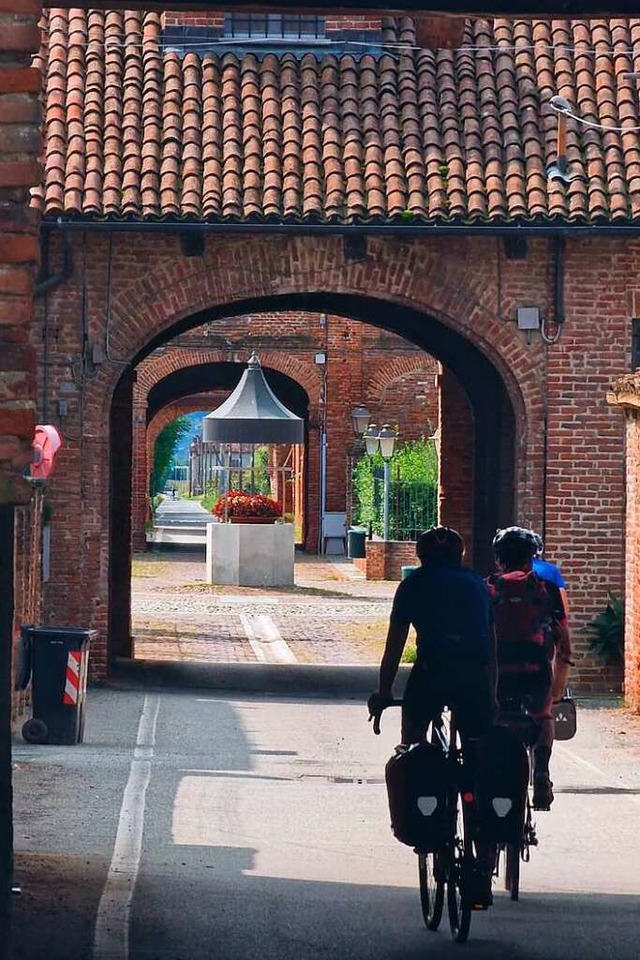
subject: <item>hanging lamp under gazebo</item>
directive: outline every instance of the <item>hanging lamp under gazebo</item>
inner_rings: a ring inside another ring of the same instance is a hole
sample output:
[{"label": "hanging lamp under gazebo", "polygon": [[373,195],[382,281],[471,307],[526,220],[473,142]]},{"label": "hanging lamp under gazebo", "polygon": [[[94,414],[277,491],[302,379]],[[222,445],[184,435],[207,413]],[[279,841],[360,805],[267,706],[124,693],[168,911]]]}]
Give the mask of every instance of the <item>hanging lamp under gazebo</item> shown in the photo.
[{"label": "hanging lamp under gazebo", "polygon": [[209,443],[288,444],[302,444],[304,440],[304,421],[285,407],[277,398],[267,383],[255,352],[251,356],[239,383],[227,400],[203,419],[203,441]]}]

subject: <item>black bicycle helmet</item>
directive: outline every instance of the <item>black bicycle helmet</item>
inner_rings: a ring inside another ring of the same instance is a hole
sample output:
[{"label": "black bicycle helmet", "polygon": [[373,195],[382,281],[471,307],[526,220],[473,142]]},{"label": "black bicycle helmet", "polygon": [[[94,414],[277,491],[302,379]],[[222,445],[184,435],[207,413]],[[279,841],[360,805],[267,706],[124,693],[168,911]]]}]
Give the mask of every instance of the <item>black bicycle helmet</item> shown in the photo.
[{"label": "black bicycle helmet", "polygon": [[444,526],[433,526],[419,537],[416,547],[416,552],[421,561],[428,563],[455,564],[460,563],[465,549],[464,540],[458,532],[451,528]]},{"label": "black bicycle helmet", "polygon": [[531,530],[516,526],[511,526],[497,531],[493,541],[493,547],[497,560],[502,564],[508,567],[518,567],[531,561],[538,551],[538,545],[540,538]]}]

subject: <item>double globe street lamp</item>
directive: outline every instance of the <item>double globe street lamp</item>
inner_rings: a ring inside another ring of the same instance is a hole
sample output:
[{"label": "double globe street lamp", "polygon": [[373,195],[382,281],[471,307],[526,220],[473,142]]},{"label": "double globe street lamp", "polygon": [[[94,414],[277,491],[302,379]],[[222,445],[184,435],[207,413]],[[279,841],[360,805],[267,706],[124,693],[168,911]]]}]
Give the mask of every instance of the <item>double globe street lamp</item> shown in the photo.
[{"label": "double globe street lamp", "polygon": [[396,442],[398,438],[398,431],[389,424],[385,424],[380,428],[375,424],[370,422],[370,414],[366,407],[360,406],[352,410],[351,418],[355,434],[364,440],[365,450],[368,456],[372,457],[379,453],[383,459],[383,540],[389,540],[390,513],[390,461],[393,456]]}]

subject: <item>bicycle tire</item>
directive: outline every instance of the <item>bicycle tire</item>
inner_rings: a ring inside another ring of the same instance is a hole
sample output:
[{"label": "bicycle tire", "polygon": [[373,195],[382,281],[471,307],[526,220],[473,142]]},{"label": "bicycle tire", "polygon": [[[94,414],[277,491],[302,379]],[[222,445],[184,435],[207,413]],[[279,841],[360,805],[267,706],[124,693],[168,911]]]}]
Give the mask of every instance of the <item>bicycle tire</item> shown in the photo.
[{"label": "bicycle tire", "polygon": [[511,901],[518,901],[519,897],[519,887],[520,865],[521,854],[520,843],[511,842],[505,845],[505,889],[510,895]]},{"label": "bicycle tire", "polygon": [[465,812],[460,795],[456,794],[452,799],[453,809],[453,833],[447,875],[447,908],[452,939],[457,943],[465,943],[469,934],[472,910],[470,891],[473,869],[467,846],[468,833]]},{"label": "bicycle tire", "polygon": [[468,869],[465,856],[462,851],[454,852],[447,882],[447,904],[449,921],[452,939],[457,943],[465,943],[469,934],[472,912],[470,899],[468,895]]},{"label": "bicycle tire", "polygon": [[433,853],[418,854],[419,883],[422,914],[425,925],[429,930],[436,931],[439,927],[443,914],[445,890],[445,879],[441,876],[442,872],[440,860],[441,854]]}]

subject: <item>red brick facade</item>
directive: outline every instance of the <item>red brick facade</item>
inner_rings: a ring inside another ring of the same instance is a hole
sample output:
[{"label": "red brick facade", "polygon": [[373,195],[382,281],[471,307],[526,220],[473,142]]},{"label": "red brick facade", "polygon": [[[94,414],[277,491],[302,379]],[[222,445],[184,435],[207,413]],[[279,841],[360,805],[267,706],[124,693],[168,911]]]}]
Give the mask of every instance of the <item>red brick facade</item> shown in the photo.
[{"label": "red brick facade", "polygon": [[382,541],[372,540],[366,542],[366,558],[364,566],[368,580],[400,580],[403,566],[418,564],[414,543],[395,541]]},{"label": "red brick facade", "polygon": [[[175,236],[157,234],[151,241],[74,235],[76,266],[71,280],[40,304],[39,321],[27,345],[30,298],[38,256],[37,221],[25,211],[25,186],[35,175],[38,75],[27,63],[34,33],[28,29],[4,56],[0,70],[1,175],[3,240],[0,244],[0,313],[3,373],[0,410],[9,440],[0,447],[5,502],[27,496],[19,477],[34,422],[32,374],[35,347],[46,355],[40,373],[40,417],[60,421],[67,438],[60,475],[51,486],[57,506],[53,535],[53,580],[47,591],[47,614],[101,630],[97,673],[104,674],[107,656],[105,640],[120,587],[114,583],[113,533],[129,499],[128,430],[107,430],[111,410],[132,412],[130,365],[139,361],[154,339],[163,339],[191,325],[226,312],[280,308],[294,311],[301,301],[405,334],[455,374],[473,409],[473,444],[463,445],[467,463],[473,448],[474,508],[459,520],[473,529],[474,547],[486,539],[492,521],[522,520],[544,528],[549,554],[560,562],[568,578],[577,626],[601,606],[607,587],[620,592],[623,579],[623,475],[620,416],[603,403],[607,385],[628,368],[632,295],[640,257],[637,241],[573,239],[567,245],[564,330],[558,343],[548,347],[514,328],[515,307],[537,304],[545,317],[553,316],[552,255],[547,240],[531,241],[525,262],[499,258],[500,241],[370,239],[366,263],[346,263],[338,238],[251,238],[207,241],[203,259],[184,258]],[[454,490],[456,456],[443,450],[443,511],[470,499]],[[609,679],[602,667],[582,660],[581,673],[587,685]],[[551,210],[566,216],[565,192],[554,186]],[[33,26],[40,8],[22,4],[26,27]],[[607,216],[605,191],[588,208]],[[60,246],[54,241],[49,272],[61,266]],[[3,25],[15,36],[12,14],[2,13]],[[530,168],[527,183],[533,185],[540,173]],[[112,550],[106,518],[111,512]],[[452,167],[446,187],[454,189]]]},{"label": "red brick facade", "polygon": [[608,396],[610,404],[624,408],[626,427],[626,526],[625,601],[625,642],[624,693],[627,704],[640,713],[640,558],[638,550],[640,539],[640,377],[637,372],[616,383],[614,392]]},{"label": "red brick facade", "polygon": [[[568,577],[577,626],[601,606],[606,589],[622,587],[623,504],[622,423],[605,402],[606,386],[629,362],[630,316],[626,288],[640,254],[636,243],[576,241],[566,251],[566,329],[552,347],[516,328],[516,306],[537,304],[547,317],[552,309],[551,243],[530,241],[526,261],[499,260],[500,243],[477,240],[425,241],[369,240],[367,263],[346,263],[340,239],[279,238],[208,239],[204,258],[183,258],[177,237],[156,235],[152,238],[86,234],[82,248],[77,233],[73,244],[83,251],[73,278],[47,298],[47,323],[61,334],[48,350],[48,410],[64,397],[67,413],[61,424],[69,439],[53,487],[57,518],[53,532],[53,571],[45,607],[70,621],[98,627],[103,641],[94,664],[104,673],[109,618],[124,595],[124,585],[107,590],[110,561],[108,517],[110,484],[124,503],[128,480],[124,466],[110,479],[110,461],[122,464],[123,430],[109,438],[105,430],[112,398],[132,413],[131,387],[123,373],[130,363],[156,364],[155,355],[139,363],[149,345],[207,321],[213,330],[236,309],[242,316],[281,309],[296,317],[300,334],[309,336],[309,356],[320,342],[344,369],[336,386],[344,412],[327,406],[327,430],[344,450],[351,444],[351,428],[343,413],[367,396],[384,395],[387,355],[372,363],[373,345],[386,342],[366,322],[406,336],[444,365],[442,392],[455,397],[454,386],[447,387],[447,371],[458,381],[458,412],[444,404],[441,426],[443,518],[461,526],[481,566],[487,564],[487,543],[495,525],[517,519],[545,528],[548,551]],[[313,397],[319,366],[290,359],[283,342],[278,361]],[[104,347],[88,357],[85,378],[75,379],[77,357],[82,354],[83,284],[90,342]],[[609,675],[600,665],[581,659],[581,674],[587,687],[608,682]],[[328,509],[343,509],[344,466],[338,462]],[[359,322],[334,321],[323,334],[317,321],[323,308],[331,318],[342,312]],[[312,485],[319,464],[309,463],[309,496],[315,496]],[[111,501],[112,529],[122,529]],[[608,276],[607,295],[601,291],[599,277]],[[299,299],[305,300],[306,313],[295,314]],[[255,344],[243,334],[246,349]]]}]

